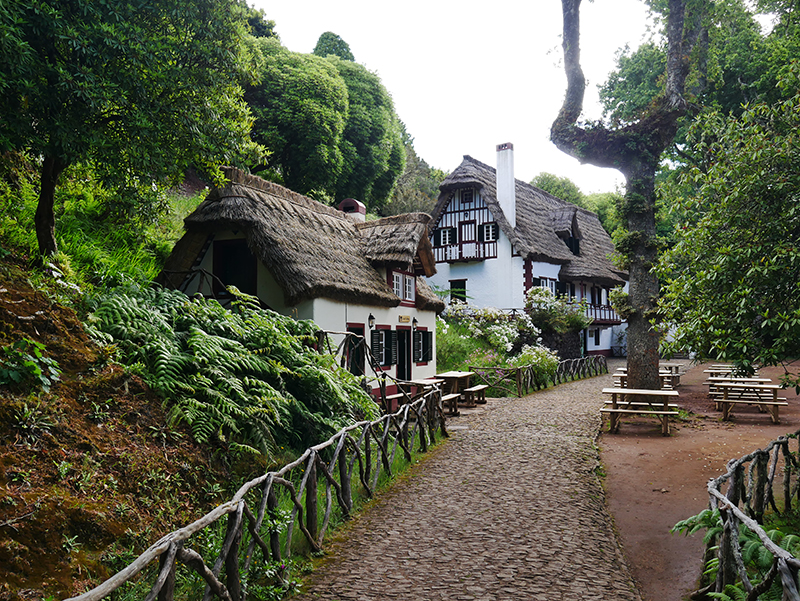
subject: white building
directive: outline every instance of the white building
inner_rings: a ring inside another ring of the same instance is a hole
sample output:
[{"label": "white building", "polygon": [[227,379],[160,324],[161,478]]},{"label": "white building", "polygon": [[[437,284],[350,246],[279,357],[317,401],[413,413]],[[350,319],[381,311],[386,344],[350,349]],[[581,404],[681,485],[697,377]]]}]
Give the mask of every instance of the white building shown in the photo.
[{"label": "white building", "polygon": [[442,183],[438,201],[432,215],[432,241],[437,273],[428,280],[437,288],[450,291],[451,299],[463,299],[477,306],[519,310],[524,307],[524,295],[532,286],[542,286],[577,300],[587,299],[589,315],[595,320],[583,335],[583,351],[588,354],[610,355],[618,337],[611,329],[623,324],[610,306],[608,294],[611,288],[624,285],[627,275],[612,264],[610,257],[614,250],[610,236],[603,228],[596,214],[560,199],[536,187],[514,179],[513,144],[502,144],[497,147],[497,170],[466,155],[461,164]]},{"label": "white building", "polygon": [[[436,272],[428,232],[429,216],[420,212],[364,222],[364,205],[349,198],[338,211],[280,186],[234,169],[227,169],[228,185],[214,190],[185,221],[186,233],[176,244],[158,281],[188,293],[227,299],[226,286],[233,285],[241,291],[258,297],[265,307],[300,320],[311,320],[324,330],[343,333],[334,337],[341,341],[346,331],[366,338],[379,371],[402,380],[431,377],[436,373],[435,319],[445,306],[424,280]],[[363,347],[349,350],[353,372],[372,376]],[[396,387],[388,387],[387,394],[396,393]]]}]

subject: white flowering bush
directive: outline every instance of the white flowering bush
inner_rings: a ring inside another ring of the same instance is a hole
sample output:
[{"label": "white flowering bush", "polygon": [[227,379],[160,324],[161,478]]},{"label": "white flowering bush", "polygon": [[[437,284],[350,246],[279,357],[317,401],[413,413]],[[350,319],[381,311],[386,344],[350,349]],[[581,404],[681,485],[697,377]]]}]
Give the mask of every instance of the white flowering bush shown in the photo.
[{"label": "white flowering bush", "polygon": [[560,333],[582,330],[589,326],[593,320],[586,313],[587,303],[585,299],[578,301],[570,300],[563,297],[556,297],[549,288],[533,287],[526,292],[525,305],[526,313],[532,322],[541,330],[554,331]]}]

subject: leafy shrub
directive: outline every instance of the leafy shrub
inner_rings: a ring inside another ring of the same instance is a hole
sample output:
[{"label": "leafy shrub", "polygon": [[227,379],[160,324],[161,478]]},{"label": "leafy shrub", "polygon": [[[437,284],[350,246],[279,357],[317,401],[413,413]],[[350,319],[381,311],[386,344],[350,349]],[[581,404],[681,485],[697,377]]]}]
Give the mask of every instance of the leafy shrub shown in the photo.
[{"label": "leafy shrub", "polygon": [[59,380],[60,374],[57,362],[44,354],[45,348],[44,344],[25,338],[0,349],[0,384],[20,388],[37,386],[48,392],[53,384]]},{"label": "leafy shrub", "polygon": [[525,309],[533,323],[542,330],[552,331],[563,333],[585,329],[592,323],[592,319],[586,315],[586,299],[577,302],[569,300],[564,297],[556,297],[548,288],[534,287],[527,291],[525,298]]},{"label": "leafy shrub", "polygon": [[167,401],[170,421],[188,423],[197,442],[216,440],[228,442],[234,450],[262,454],[271,459],[283,445],[300,451],[358,419],[377,418],[378,410],[372,398],[360,388],[357,378],[337,365],[334,356],[320,354],[313,348],[319,328],[309,321],[298,321],[258,307],[258,300],[230,289],[235,299],[232,310],[225,309],[216,301],[195,297],[190,299],[181,292],[159,289],[143,289],[134,286],[108,294],[90,318],[89,329],[99,341],[118,346],[124,362]]}]

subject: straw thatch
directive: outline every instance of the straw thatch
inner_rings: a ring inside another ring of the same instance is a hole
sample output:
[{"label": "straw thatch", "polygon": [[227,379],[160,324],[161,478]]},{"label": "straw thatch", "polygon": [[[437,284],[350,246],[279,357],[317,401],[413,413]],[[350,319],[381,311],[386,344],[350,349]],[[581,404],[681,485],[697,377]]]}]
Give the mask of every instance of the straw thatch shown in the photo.
[{"label": "straw thatch", "polygon": [[[184,221],[186,233],[178,243],[165,264],[164,273],[189,271],[198,258],[198,252],[210,234],[225,230],[242,231],[253,254],[263,262],[283,291],[287,306],[293,306],[302,301],[321,297],[344,302],[391,307],[401,303],[375,267],[384,266],[408,270],[413,268],[417,254],[431,253],[427,233],[428,215],[413,214],[358,225],[343,213],[275,184],[233,169],[225,169],[228,185],[212,190],[204,201]],[[436,310],[436,302],[423,294],[423,303]],[[424,261],[433,264],[432,257]]]},{"label": "straw thatch", "polygon": [[[523,258],[562,265],[558,278],[563,281],[591,281],[600,285],[614,286],[622,284],[627,277],[626,273],[616,268],[609,259],[615,249],[609,235],[603,228],[596,214],[560,199],[536,187],[515,179],[516,207],[516,228],[512,227],[497,201],[495,169],[465,154],[462,164],[441,183],[439,199],[432,214],[432,224],[436,225],[456,190],[464,188],[474,188],[479,190],[482,198],[503,232],[510,240],[514,248]],[[563,239],[570,236],[580,239],[580,255],[573,255]]]}]

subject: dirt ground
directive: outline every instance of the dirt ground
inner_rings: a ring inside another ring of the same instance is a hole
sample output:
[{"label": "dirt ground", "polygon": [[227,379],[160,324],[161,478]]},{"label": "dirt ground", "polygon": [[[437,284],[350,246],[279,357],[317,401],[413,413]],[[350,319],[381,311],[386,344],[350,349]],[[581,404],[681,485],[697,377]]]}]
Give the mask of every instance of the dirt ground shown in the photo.
[{"label": "dirt ground", "polygon": [[[700,575],[703,551],[702,532],[689,537],[669,532],[675,523],[698,513],[709,505],[706,487],[708,480],[723,473],[727,461],[763,447],[777,436],[800,430],[800,399],[791,388],[779,392],[779,397],[786,397],[790,406],[780,408],[781,424],[773,424],[768,413],[759,413],[755,406],[737,406],[730,422],[722,422],[707,394],[705,365],[691,366],[687,360],[688,372],[681,378],[679,406],[691,413],[691,420],[672,424],[670,437],[661,436],[659,422],[651,417],[623,418],[618,434],[608,434],[606,422],[598,442],[606,472],[607,501],[633,574],[646,601],[679,601],[695,590]],[[783,368],[764,368],[759,375],[778,381]],[[793,364],[793,371],[800,369],[799,361]]]}]

